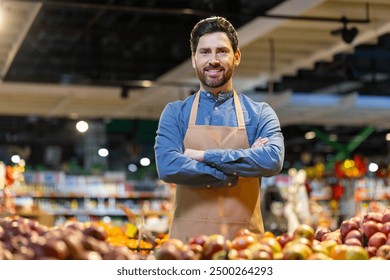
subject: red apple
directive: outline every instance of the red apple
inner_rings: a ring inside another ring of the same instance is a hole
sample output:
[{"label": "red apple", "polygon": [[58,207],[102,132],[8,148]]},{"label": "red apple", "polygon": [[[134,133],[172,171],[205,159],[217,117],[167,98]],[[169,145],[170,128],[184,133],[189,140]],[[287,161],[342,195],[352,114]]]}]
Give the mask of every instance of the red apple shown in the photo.
[{"label": "red apple", "polygon": [[382,223],[384,224],[388,222],[390,222],[390,211],[385,213],[384,213],[382,217]]},{"label": "red apple", "polygon": [[276,237],[277,240],[280,244],[283,249],[285,245],[285,244],[292,240],[292,234],[291,234],[287,232],[284,233]]},{"label": "red apple", "polygon": [[373,257],[376,256],[377,248],[378,247],[369,246],[368,248],[367,246],[367,251],[369,255],[369,257]]},{"label": "red apple", "polygon": [[248,235],[252,235],[252,236],[256,237],[256,234],[250,231],[250,230],[246,228],[242,228],[238,230],[236,234],[236,236]]},{"label": "red apple", "polygon": [[379,231],[378,227],[376,222],[372,221],[367,221],[362,224],[363,232],[366,238],[368,239],[375,233]]},{"label": "red apple", "polygon": [[241,235],[236,237],[232,240],[232,247],[237,250],[239,251],[240,250],[245,249],[250,245],[258,241],[256,239],[253,235]]},{"label": "red apple", "polygon": [[155,255],[157,260],[177,260],[181,259],[181,252],[174,244],[170,243],[164,243],[162,246],[157,249]]},{"label": "red apple", "polygon": [[386,243],[387,239],[387,237],[381,232],[376,232],[369,238],[368,242],[368,246],[372,246],[378,248]]},{"label": "red apple", "polygon": [[362,242],[359,239],[355,238],[348,238],[350,239],[346,239],[344,244],[349,245],[351,245],[362,246]]},{"label": "red apple", "polygon": [[360,226],[362,222],[362,218],[359,216],[355,216],[351,218],[350,219],[350,220],[355,222],[355,224],[356,222],[358,226]]},{"label": "red apple", "polygon": [[203,255],[204,259],[212,259],[212,256],[217,252],[223,250],[227,247],[226,244],[226,240],[224,236],[219,234],[214,234],[209,236],[208,235],[208,240],[204,245]]},{"label": "red apple", "polygon": [[373,221],[379,223],[377,222],[382,222],[383,214],[378,212],[370,212],[365,215],[364,215],[363,219],[363,223],[369,221]]},{"label": "red apple", "polygon": [[315,233],[315,234],[314,238],[319,241],[323,240],[322,239],[322,236],[327,233],[331,232],[332,231],[328,228],[318,228]]},{"label": "red apple", "polygon": [[323,235],[321,241],[330,240],[334,240],[339,244],[343,243],[342,242],[341,235],[340,231],[332,231],[334,232],[327,233]]},{"label": "red apple", "polygon": [[349,231],[345,237],[345,241],[351,238],[354,238],[359,240],[360,242],[362,239],[362,235],[360,231],[358,230],[351,230],[350,233]]},{"label": "red apple", "polygon": [[387,223],[384,223],[380,231],[383,233],[387,236],[389,235],[390,231],[390,222],[385,222]]},{"label": "red apple", "polygon": [[359,228],[359,226],[355,221],[351,220],[344,220],[340,226],[340,231],[342,239],[344,240],[347,234],[352,230],[358,230]]},{"label": "red apple", "polygon": [[208,241],[209,237],[207,235],[203,234],[195,236],[194,236],[189,239],[187,243],[190,244],[197,244],[203,247],[206,242]]}]

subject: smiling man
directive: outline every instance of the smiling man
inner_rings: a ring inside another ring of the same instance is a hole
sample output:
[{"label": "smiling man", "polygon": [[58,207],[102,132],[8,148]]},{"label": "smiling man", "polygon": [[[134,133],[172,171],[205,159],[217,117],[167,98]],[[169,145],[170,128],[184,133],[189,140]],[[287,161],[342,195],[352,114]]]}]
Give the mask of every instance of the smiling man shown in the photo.
[{"label": "smiling man", "polygon": [[161,115],[155,143],[155,153],[159,178],[166,182],[177,184],[173,217],[169,233],[170,237],[187,241],[190,237],[202,234],[221,234],[232,240],[240,229],[246,228],[256,233],[264,232],[260,206],[260,181],[262,176],[273,176],[281,171],[284,158],[284,141],[277,115],[267,103],[259,103],[234,90],[232,81],[235,67],[240,64],[241,57],[236,30],[226,18],[214,16],[200,21],[192,29],[190,41],[192,56],[192,65],[200,82],[200,90],[183,101],[168,103]]}]

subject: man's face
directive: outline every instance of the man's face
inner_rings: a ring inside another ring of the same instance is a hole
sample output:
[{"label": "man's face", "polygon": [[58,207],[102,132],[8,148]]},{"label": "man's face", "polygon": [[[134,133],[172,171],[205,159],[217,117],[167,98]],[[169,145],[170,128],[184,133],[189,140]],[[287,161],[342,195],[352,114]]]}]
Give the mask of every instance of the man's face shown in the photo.
[{"label": "man's face", "polygon": [[[226,34],[222,32],[217,32],[204,35],[200,37],[196,51],[196,52],[192,57],[192,64],[202,85],[206,90],[215,89],[231,89],[231,82],[234,70],[234,67],[238,65],[240,61],[240,52],[239,50],[234,53],[230,42]],[[226,87],[230,87],[230,88],[223,88]]]}]

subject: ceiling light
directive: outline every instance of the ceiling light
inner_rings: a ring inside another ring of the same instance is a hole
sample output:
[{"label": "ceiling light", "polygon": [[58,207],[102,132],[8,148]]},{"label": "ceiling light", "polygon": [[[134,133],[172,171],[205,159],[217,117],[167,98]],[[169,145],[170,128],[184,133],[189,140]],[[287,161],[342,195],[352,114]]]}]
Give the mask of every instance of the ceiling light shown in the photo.
[{"label": "ceiling light", "polygon": [[88,123],[84,121],[79,121],[78,123],[77,121],[76,128],[79,132],[83,133],[87,131],[89,127]]},{"label": "ceiling light", "polygon": [[342,38],[344,42],[349,44],[352,43],[352,42],[358,34],[359,32],[359,30],[355,27],[348,28],[347,25],[348,21],[344,16],[341,20],[343,24],[343,27],[338,29],[333,30],[331,31],[331,35],[337,36],[341,35]]},{"label": "ceiling light", "polygon": [[140,164],[143,166],[149,166],[150,164],[150,159],[145,157],[146,158],[143,158],[140,160]]},{"label": "ceiling light", "polygon": [[306,135],[304,136],[306,140],[310,140],[315,138],[316,137],[316,133],[314,131],[310,131],[304,134]]},{"label": "ceiling light", "polygon": [[378,164],[374,163],[370,163],[368,168],[370,172],[376,172],[377,171],[379,167],[378,168]]},{"label": "ceiling light", "polygon": [[109,151],[105,148],[100,148],[98,151],[99,156],[103,157],[107,157],[109,155]]},{"label": "ceiling light", "polygon": [[133,164],[129,164],[128,166],[128,170],[131,172],[136,172],[138,168],[137,169],[137,165]]},{"label": "ceiling light", "polygon": [[21,159],[19,155],[14,155],[11,157],[11,161],[16,164],[18,164],[19,163]]}]

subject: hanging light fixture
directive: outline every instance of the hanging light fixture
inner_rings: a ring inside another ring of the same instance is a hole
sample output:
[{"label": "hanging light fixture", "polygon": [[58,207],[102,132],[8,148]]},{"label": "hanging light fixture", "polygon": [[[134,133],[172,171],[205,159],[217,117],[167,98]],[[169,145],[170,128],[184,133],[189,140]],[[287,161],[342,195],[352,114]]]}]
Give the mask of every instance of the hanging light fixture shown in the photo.
[{"label": "hanging light fixture", "polygon": [[343,17],[341,20],[343,24],[343,27],[338,29],[333,30],[331,31],[331,35],[337,36],[341,36],[344,42],[349,44],[353,42],[353,41],[356,37],[358,35],[359,31],[356,27],[347,28],[348,21],[346,17]]},{"label": "hanging light fixture", "polygon": [[120,97],[123,99],[127,99],[129,96],[129,89],[130,91],[129,87],[125,86],[122,86],[121,89]]}]

